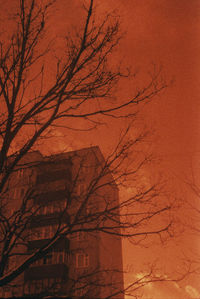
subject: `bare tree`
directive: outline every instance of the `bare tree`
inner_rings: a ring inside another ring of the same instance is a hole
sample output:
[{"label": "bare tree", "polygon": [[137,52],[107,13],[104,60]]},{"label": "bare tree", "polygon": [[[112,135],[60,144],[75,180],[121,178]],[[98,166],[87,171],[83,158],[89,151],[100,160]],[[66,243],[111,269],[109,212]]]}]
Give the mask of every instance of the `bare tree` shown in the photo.
[{"label": "bare tree", "polygon": [[[119,68],[115,69],[109,67],[109,59],[113,49],[119,43],[119,22],[114,20],[108,15],[101,24],[96,24],[92,18],[93,6],[93,1],[90,1],[90,5],[87,11],[85,23],[80,33],[66,37],[66,53],[62,59],[54,58],[57,69],[54,79],[50,87],[44,82],[45,66],[43,59],[48,50],[41,52],[39,47],[45,26],[45,15],[48,8],[55,1],[51,1],[44,7],[38,7],[37,1],[19,1],[19,9],[16,22],[16,30],[11,37],[11,42],[1,43],[1,76],[0,80],[2,105],[1,110],[1,141],[0,164],[1,170],[5,172],[0,187],[3,188],[10,171],[16,166],[22,156],[30,150],[35,143],[46,131],[51,126],[58,124],[58,120],[65,119],[66,126],[70,127],[72,119],[84,119],[92,122],[95,114],[115,116],[118,111],[125,116],[122,109],[127,106],[131,107],[143,101],[147,101],[160,92],[167,85],[159,78],[160,72],[153,74],[149,84],[137,91],[132,98],[116,104],[109,100],[113,87],[123,75]],[[28,125],[29,135],[16,151],[12,164],[6,168],[7,155],[15,140],[24,133]],[[28,93],[31,83],[33,87],[33,95]],[[37,73],[33,78],[31,70],[36,68]]]},{"label": "bare tree", "polygon": [[[26,270],[29,266],[31,274],[35,272],[31,265],[38,266],[49,258],[57,258],[56,244],[62,241],[64,236],[71,240],[82,234],[90,240],[90,247],[95,244],[94,239],[101,235],[109,234],[110,249],[116,242],[115,251],[119,245],[119,237],[128,237],[138,243],[149,236],[156,235],[160,236],[169,232],[170,222],[163,225],[155,225],[154,220],[172,208],[164,202],[159,204],[157,202],[162,193],[159,185],[144,186],[119,202],[118,197],[118,188],[126,184],[130,185],[130,177],[134,180],[135,185],[138,174],[146,160],[136,161],[130,165],[132,146],[136,150],[136,145],[143,138],[125,142],[126,132],[111,155],[105,160],[100,156],[96,161],[91,153],[98,154],[100,153],[94,148],[52,156],[45,161],[40,161],[36,155],[37,160],[29,162],[23,159],[17,171],[19,175],[23,171],[21,182],[17,178],[16,173],[11,174],[16,184],[10,182],[10,189],[7,193],[12,197],[7,196],[7,210],[12,213],[4,214],[2,236],[2,242],[4,246],[2,252],[2,284],[8,284]],[[71,281],[71,293],[75,288],[82,293],[97,290],[94,286],[104,288],[109,285],[109,279],[114,278],[110,287],[111,293],[108,298],[112,298],[123,291],[114,285],[114,281],[123,274],[117,267],[113,269],[108,265],[103,269],[94,264],[93,268],[87,273],[80,271],[79,275],[68,277],[68,281]],[[20,193],[14,200],[20,205],[12,211],[9,205],[13,206],[13,191],[18,193],[23,190],[23,197]],[[70,259],[74,260],[77,250],[77,245],[70,249],[69,265]],[[48,237],[41,247],[34,246],[34,239],[44,239]],[[65,178],[59,183],[63,186],[57,185],[56,174]],[[14,267],[10,269],[6,269],[7,262],[11,260]],[[52,202],[50,195],[57,198],[59,196],[63,200]],[[72,173],[70,175],[70,161],[74,164]],[[83,248],[77,252],[82,255],[87,248]],[[66,174],[68,168],[68,178],[62,174],[64,170]],[[55,194],[55,186],[61,189]],[[31,174],[33,185],[29,180]],[[48,198],[48,204],[44,198]],[[148,223],[148,230],[145,223]],[[63,169],[59,169],[62,164]],[[24,183],[26,178],[28,182]]]},{"label": "bare tree", "polygon": [[199,201],[200,193],[198,173],[198,163],[193,164],[191,160],[191,166],[188,172],[181,177],[179,175],[179,179],[183,185],[185,189],[185,194],[182,201],[182,209],[187,211],[187,216],[188,214],[187,220],[181,222],[183,232],[186,234],[188,238],[191,238],[191,245],[188,250],[184,252],[183,261],[184,259],[185,264],[189,265],[190,269],[190,275],[194,277],[194,280],[199,277],[200,271],[200,259],[198,247],[200,228],[199,230],[200,214]]},{"label": "bare tree", "polygon": [[[1,100],[0,129],[0,165],[1,179],[0,184],[1,208],[1,250],[0,287],[11,283],[30,266],[40,260],[52,250],[57,242],[64,236],[70,237],[74,234],[82,231],[92,233],[98,231],[118,237],[144,237],[161,234],[169,231],[170,223],[159,226],[152,220],[170,210],[170,206],[156,201],[161,192],[159,185],[140,186],[127,198],[118,203],[101,194],[101,190],[108,187],[115,190],[121,186],[125,186],[135,179],[148,158],[143,156],[136,158],[131,155],[145,136],[145,134],[138,136],[132,140],[128,139],[128,130],[120,137],[119,142],[110,155],[100,165],[93,165],[96,174],[91,179],[80,202],[77,197],[73,195],[79,180],[79,175],[84,167],[84,159],[79,164],[79,168],[73,176],[73,188],[65,187],[68,193],[66,205],[62,211],[58,222],[50,240],[41,248],[36,248],[29,257],[23,251],[15,250],[21,246],[28,246],[29,234],[34,234],[30,227],[43,208],[40,200],[36,205],[38,195],[34,184],[23,190],[23,194],[16,195],[11,190],[15,183],[16,176],[20,176],[20,171],[30,172],[37,168],[41,161],[35,164],[30,161],[26,161],[26,157],[40,139],[47,138],[50,130],[55,127],[74,128],[74,120],[80,119],[85,121],[89,130],[99,124],[100,117],[111,117],[120,118],[135,117],[137,104],[147,102],[162,91],[168,85],[162,80],[160,69],[152,74],[148,83],[141,87],[134,90],[131,98],[126,98],[119,101],[112,99],[114,90],[122,77],[127,77],[127,73],[122,72],[118,65],[115,69],[110,62],[111,55],[121,39],[118,19],[109,14],[101,21],[97,22],[94,17],[94,0],[90,1],[88,8],[84,8],[85,16],[85,21],[80,30],[67,35],[65,39],[64,55],[59,58],[59,53],[51,53],[51,42],[45,50],[42,44],[45,38],[47,12],[53,7],[56,1],[48,1],[43,5],[35,0],[19,0],[17,12],[13,19],[14,25],[13,35],[0,44],[0,96]],[[103,200],[104,206],[98,211],[93,210],[86,213],[87,205],[94,194]],[[48,69],[44,59],[50,55],[51,63],[55,68],[55,74],[50,83],[45,82]],[[18,262],[13,269],[8,267],[9,262],[17,256],[24,256]],[[10,205],[16,197],[18,206],[12,211]],[[144,225],[152,221],[151,229],[147,229]],[[65,215],[65,224],[63,227],[62,215]],[[73,204],[77,209],[73,210]],[[72,209],[74,213],[70,215]],[[126,108],[129,107],[129,113]]]}]

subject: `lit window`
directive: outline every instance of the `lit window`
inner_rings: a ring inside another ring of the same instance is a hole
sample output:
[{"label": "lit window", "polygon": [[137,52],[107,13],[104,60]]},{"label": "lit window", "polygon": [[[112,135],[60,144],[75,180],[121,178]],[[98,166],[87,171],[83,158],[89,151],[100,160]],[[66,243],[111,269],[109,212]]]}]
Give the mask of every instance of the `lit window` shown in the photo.
[{"label": "lit window", "polygon": [[89,255],[84,253],[79,253],[77,254],[76,255],[76,268],[84,268],[89,266]]}]

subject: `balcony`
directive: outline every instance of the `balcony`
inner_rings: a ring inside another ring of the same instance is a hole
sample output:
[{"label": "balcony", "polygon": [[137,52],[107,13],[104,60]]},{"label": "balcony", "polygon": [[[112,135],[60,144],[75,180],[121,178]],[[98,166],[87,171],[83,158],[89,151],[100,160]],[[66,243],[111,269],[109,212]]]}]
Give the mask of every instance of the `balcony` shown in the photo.
[{"label": "balcony", "polygon": [[45,191],[37,194],[34,196],[34,200],[35,204],[44,204],[44,202],[47,202],[63,200],[67,197],[68,193],[66,189],[64,188],[66,186],[63,186],[63,188],[60,190]]},{"label": "balcony", "polygon": [[59,278],[64,281],[65,280],[67,280],[68,276],[68,267],[66,264],[62,263],[63,264],[52,264],[42,265],[34,267],[32,267],[26,270],[24,274],[24,278],[25,282],[32,280],[42,280],[48,278],[48,279],[52,278],[53,279],[57,279]]},{"label": "balcony", "polygon": [[69,170],[63,169],[59,169],[52,171],[52,169],[48,169],[50,170],[39,174],[38,174],[36,182],[36,184],[40,184],[47,183],[63,179],[70,180],[71,176]]},{"label": "balcony", "polygon": [[[65,236],[61,236],[54,245],[53,248],[54,251],[58,251],[63,250],[67,252],[69,252],[70,248],[70,241]],[[51,239],[40,239],[42,240],[37,240],[29,241],[28,246],[28,252],[33,252],[38,249],[41,248],[47,244],[50,240]]]},{"label": "balcony", "polygon": [[62,212],[64,211],[59,212],[55,211],[50,214],[38,215],[32,216],[32,217],[29,228],[30,226],[31,230],[32,228],[48,226],[49,225],[57,225],[61,223],[65,223],[63,224],[69,223],[70,219],[70,216],[66,213],[68,212]]}]

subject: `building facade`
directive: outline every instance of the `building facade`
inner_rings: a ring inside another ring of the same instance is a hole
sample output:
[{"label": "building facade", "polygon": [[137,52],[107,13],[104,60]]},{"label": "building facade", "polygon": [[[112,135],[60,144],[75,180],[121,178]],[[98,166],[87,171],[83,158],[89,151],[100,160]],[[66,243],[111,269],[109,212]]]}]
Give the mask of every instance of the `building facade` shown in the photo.
[{"label": "building facade", "polygon": [[40,297],[49,296],[67,296],[71,298],[105,298],[112,295],[116,298],[123,299],[123,276],[122,251],[119,224],[119,202],[118,189],[102,155],[98,147],[91,147],[76,151],[44,157],[38,152],[32,152],[26,155],[13,173],[9,182],[10,218],[14,217],[15,213],[24,207],[23,216],[24,225],[21,234],[16,243],[14,254],[10,259],[8,271],[12,271],[17,264],[22,263],[28,258],[32,258],[37,251],[39,257],[33,261],[25,272],[18,277],[12,287],[6,287],[1,290],[1,297],[18,296],[36,296]]}]

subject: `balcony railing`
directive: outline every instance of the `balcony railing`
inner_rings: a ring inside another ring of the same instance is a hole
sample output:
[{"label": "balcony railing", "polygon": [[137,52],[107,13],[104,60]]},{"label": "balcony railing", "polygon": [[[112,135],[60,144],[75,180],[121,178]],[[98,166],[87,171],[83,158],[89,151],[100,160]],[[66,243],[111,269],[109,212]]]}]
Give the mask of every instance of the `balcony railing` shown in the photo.
[{"label": "balcony railing", "polygon": [[70,219],[70,217],[66,211],[61,211],[59,212],[55,211],[50,214],[40,215],[36,215],[32,216],[31,223],[30,221],[29,227],[32,228],[41,227],[49,225],[58,225],[64,223],[68,223]]},{"label": "balcony railing", "polygon": [[[62,249],[63,250],[67,252],[69,252],[70,248],[70,241],[65,236],[61,236],[55,243],[53,247],[53,248],[54,251],[58,250],[58,251]],[[33,252],[38,249],[43,247],[51,240],[49,239],[42,239],[40,240],[33,240],[28,242],[28,249],[27,247],[28,252]]]},{"label": "balcony railing", "polygon": [[63,264],[51,264],[41,265],[27,269],[24,274],[24,278],[25,282],[33,280],[42,280],[48,278],[60,278],[63,280],[67,280],[68,276],[68,267],[66,264],[62,263]]},{"label": "balcony railing", "polygon": [[42,173],[38,174],[36,181],[36,184],[39,184],[46,183],[62,179],[70,180],[71,176],[70,172],[65,169],[60,169],[52,171],[52,169],[49,169],[48,173],[47,171]]},{"label": "balcony railing", "polygon": [[44,202],[48,202],[55,201],[63,200],[67,197],[68,193],[64,185],[63,188],[59,190],[46,191],[42,192],[41,191],[37,193],[34,197],[34,201],[36,204],[40,204],[40,203],[44,204]]}]

